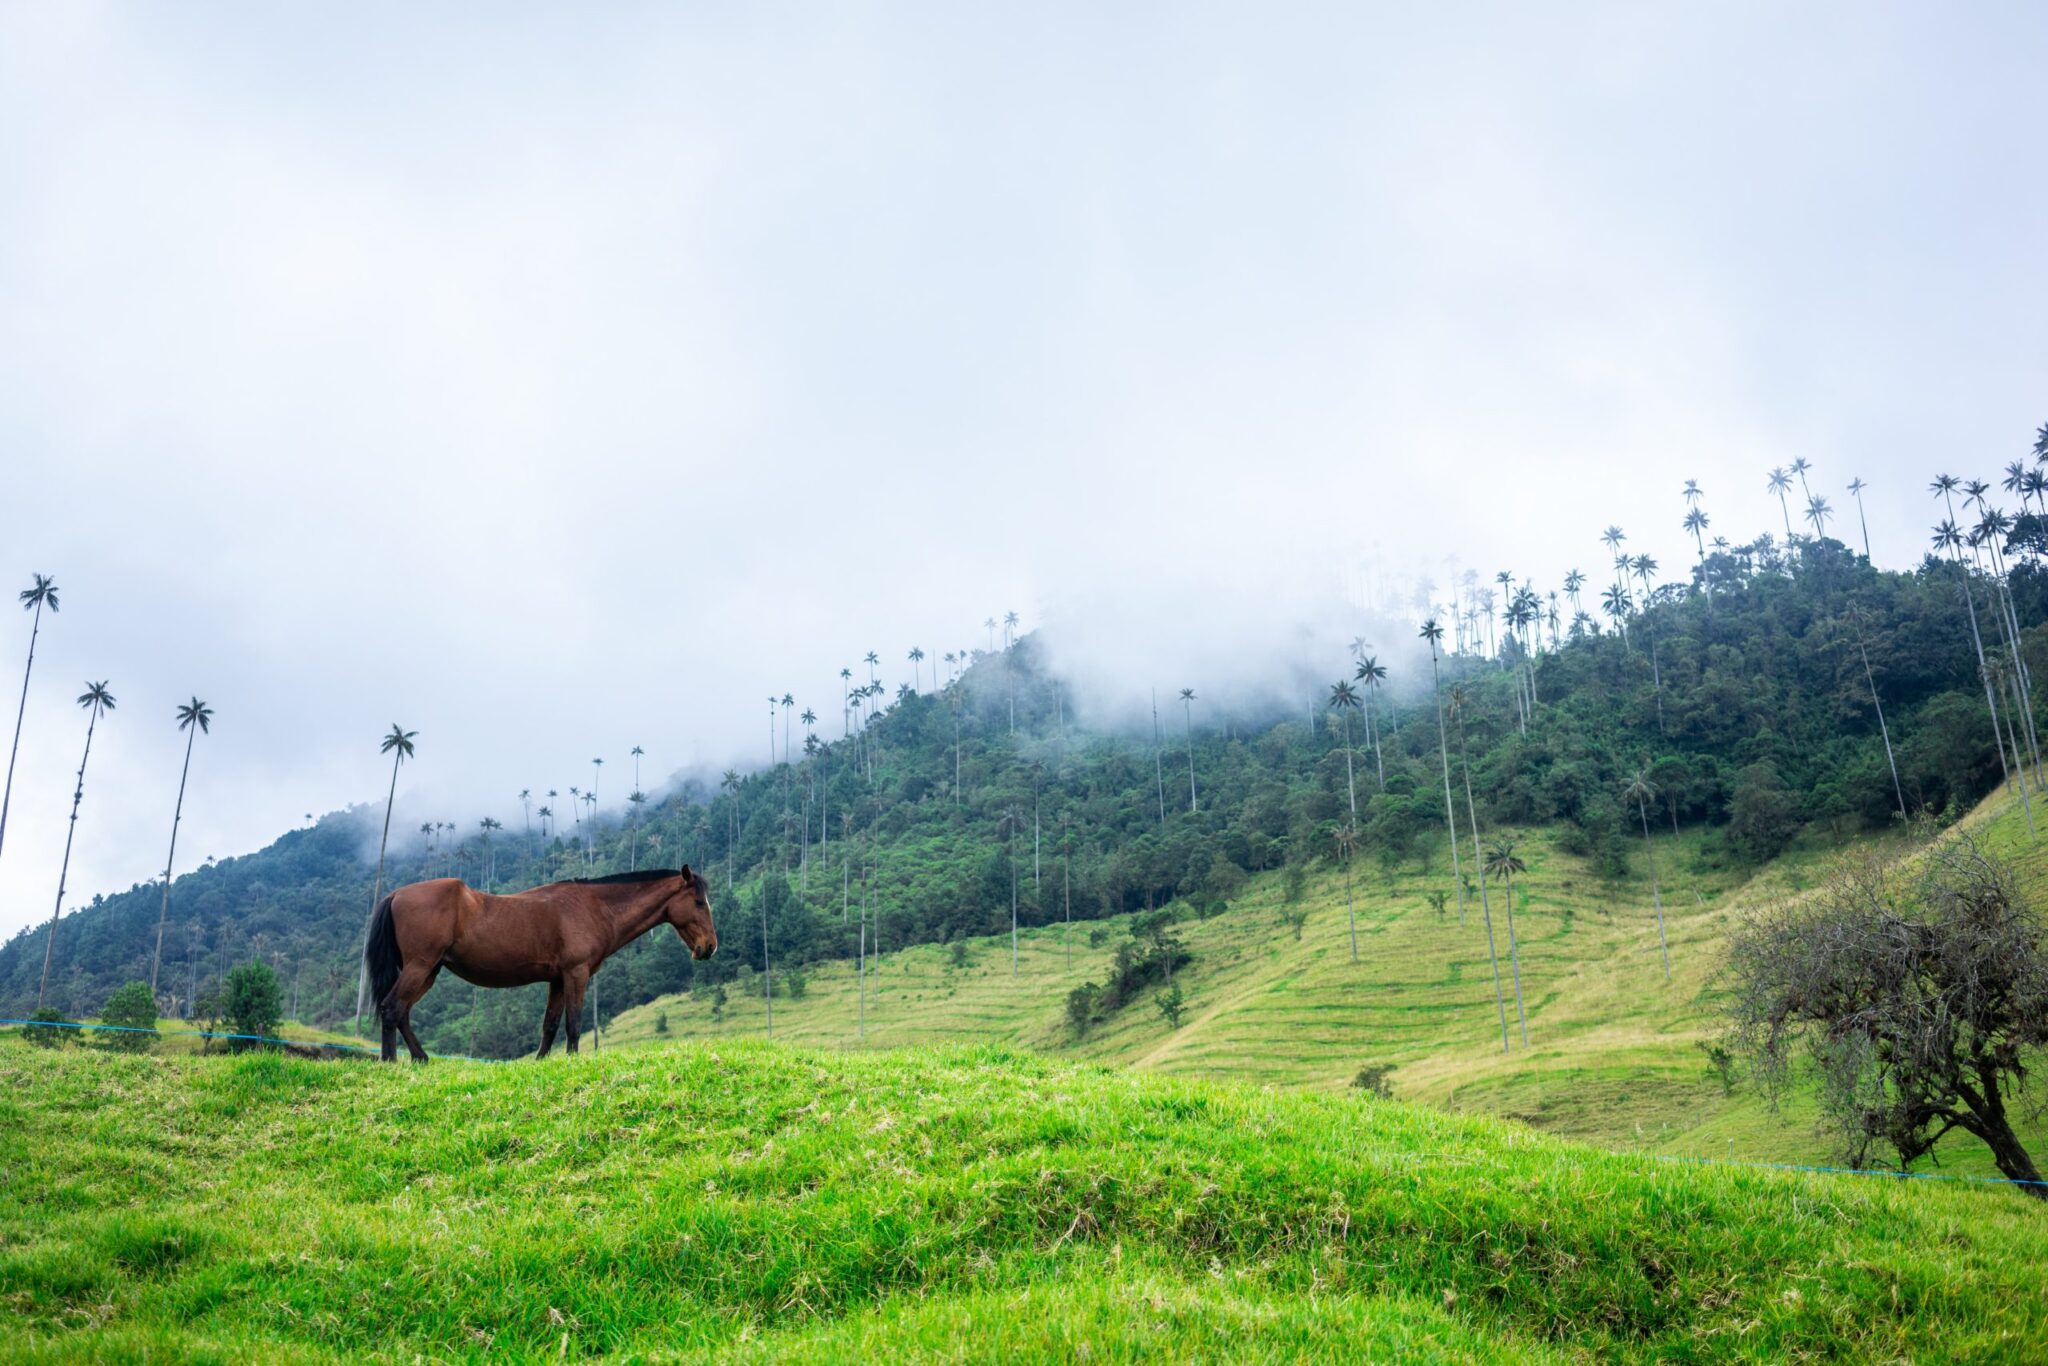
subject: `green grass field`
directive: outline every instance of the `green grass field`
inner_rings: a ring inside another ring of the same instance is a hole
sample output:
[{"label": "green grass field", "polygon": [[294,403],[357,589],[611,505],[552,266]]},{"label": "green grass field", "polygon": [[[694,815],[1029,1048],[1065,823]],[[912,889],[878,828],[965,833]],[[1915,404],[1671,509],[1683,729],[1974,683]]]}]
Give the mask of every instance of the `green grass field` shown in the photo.
[{"label": "green grass field", "polygon": [[[1718,978],[1727,932],[1745,912],[1810,887],[1844,851],[1838,846],[1800,846],[1756,875],[1711,862],[1699,834],[1661,835],[1656,846],[1673,975],[1665,982],[1647,877],[1610,885],[1557,848],[1549,831],[1512,831],[1529,872],[1515,881],[1516,927],[1530,1046],[1523,1048],[1510,986],[1506,1005],[1512,1050],[1503,1053],[1480,903],[1438,917],[1424,893],[1451,886],[1447,868],[1391,874],[1361,860],[1354,883],[1360,957],[1352,963],[1342,873],[1323,871],[1308,886],[1309,918],[1299,941],[1284,923],[1281,879],[1260,876],[1224,914],[1178,926],[1197,961],[1177,978],[1187,1002],[1181,1028],[1172,1030],[1147,995],[1078,1040],[1064,1020],[1064,996],[1085,980],[1101,981],[1129,919],[1025,929],[1013,976],[1008,936],[970,941],[966,966],[954,966],[949,948],[922,946],[871,961],[867,982],[865,1047],[884,1048],[951,1043],[995,1044],[1179,1075],[1318,1089],[1344,1088],[1364,1064],[1392,1064],[1395,1094],[1453,1110],[1490,1113],[1615,1149],[1722,1159],[1819,1163],[1834,1154],[1811,1105],[1795,1097],[1776,1110],[1743,1085],[1727,1095],[1700,1046],[1723,1030]],[[731,989],[720,1020],[704,992],[662,999],[618,1016],[604,1035],[609,1047],[654,1042],[657,1017],[666,1016],[670,1039],[763,1038],[767,1026],[758,975]],[[802,998],[774,998],[774,1038],[823,1049],[860,1048],[859,982],[850,964],[811,970]],[[2028,838],[2019,808],[1995,797],[1963,824],[2048,887],[2048,858]],[[1958,1131],[1941,1148],[1943,1171],[1996,1176],[1988,1151]],[[1499,887],[1490,894],[1504,983],[1511,969]],[[1903,836],[1858,843],[1892,857],[1911,851]],[[747,952],[746,931],[728,926],[725,952]],[[2048,1149],[2048,1125],[2032,1123],[2025,1133]]]},{"label": "green grass field", "polygon": [[984,1047],[847,1054],[741,1041],[667,1045],[540,1062],[387,1067],[258,1056],[193,1058],[40,1049],[0,1039],[0,1358],[37,1361],[554,1360],[1140,1360],[2037,1360],[2048,1337],[2048,1220],[2033,1202],[2000,1188],[1703,1168],[1603,1152],[1505,1122],[1347,1094],[1220,1084]]}]

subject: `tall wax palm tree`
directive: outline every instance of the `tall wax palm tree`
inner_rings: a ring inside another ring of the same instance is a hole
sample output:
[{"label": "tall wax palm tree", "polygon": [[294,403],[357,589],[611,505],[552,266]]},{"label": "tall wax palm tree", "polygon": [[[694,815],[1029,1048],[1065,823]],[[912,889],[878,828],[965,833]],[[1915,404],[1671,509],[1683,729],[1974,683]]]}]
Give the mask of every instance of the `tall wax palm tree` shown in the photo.
[{"label": "tall wax palm tree", "polygon": [[168,911],[178,829],[182,818],[182,802],[186,788],[194,742],[198,733],[209,733],[213,711],[205,702],[195,696],[188,703],[179,705],[176,710],[177,725],[188,737],[176,802],[157,930],[153,952],[150,989],[153,996],[157,991],[164,929]]},{"label": "tall wax palm tree", "polygon": [[735,882],[734,867],[734,852],[737,836],[737,794],[741,781],[740,776],[735,769],[729,768],[722,775],[721,788],[728,793],[728,812],[729,820],[728,843],[728,893],[732,891]]},{"label": "tall wax palm tree", "polygon": [[1564,580],[1564,589],[1572,604],[1574,612],[1578,613],[1583,610],[1580,598],[1580,594],[1585,582],[1585,576],[1575,568],[1567,573]]},{"label": "tall wax palm tree", "polygon": [[89,715],[88,729],[75,787],[57,895],[46,939],[46,950],[37,999],[38,1011],[44,1004],[54,945],[54,934],[68,882],[68,867],[83,790],[83,783],[97,721],[101,715],[115,709],[115,699],[107,689],[107,682],[87,682],[85,691],[76,701]]},{"label": "tall wax palm tree", "polygon": [[1432,666],[1432,684],[1439,726],[1440,750],[1447,821],[1454,867],[1454,882],[1457,893],[1459,924],[1463,925],[1465,912],[1464,887],[1456,831],[1448,759],[1447,732],[1441,690],[1438,651],[1443,632],[1437,618],[1431,617],[1423,622],[1418,635],[1429,643]]},{"label": "tall wax palm tree", "polygon": [[843,667],[838,673],[842,680],[843,702],[842,717],[843,725],[842,730],[843,738],[851,733],[850,719],[851,711],[851,701],[850,682],[852,675],[851,667]]},{"label": "tall wax palm tree", "polygon": [[1197,810],[1195,779],[1196,775],[1192,738],[1191,707],[1192,701],[1197,699],[1193,689],[1183,687],[1179,693],[1179,700],[1183,702],[1185,727],[1190,775],[1190,809],[1191,813]]},{"label": "tall wax palm tree", "polygon": [[1834,515],[1825,497],[1813,496],[1809,498],[1805,516],[1808,521],[1812,523],[1816,540],[1825,539],[1826,522]]},{"label": "tall wax palm tree", "polygon": [[879,657],[877,653],[871,650],[865,654],[863,662],[868,666],[870,673],[870,687],[877,682],[876,672],[879,662]]},{"label": "tall wax palm tree", "polygon": [[1623,639],[1626,646],[1629,642],[1626,619],[1633,605],[1625,589],[1617,585],[1603,590],[1601,599],[1603,609],[1613,621],[1617,631]]},{"label": "tall wax palm tree", "polygon": [[1848,488],[1856,502],[1865,550],[1865,560],[1870,559],[1870,547],[1867,526],[1867,522],[1861,497],[1862,493],[1869,485],[1859,478],[1853,478]]},{"label": "tall wax palm tree", "polygon": [[1355,679],[1365,682],[1368,688],[1366,716],[1369,742],[1375,757],[1379,789],[1385,791],[1384,761],[1376,712],[1376,699],[1381,684],[1388,676],[1388,669],[1378,662],[1376,656],[1363,656],[1355,669]]},{"label": "tall wax palm tree", "polygon": [[594,757],[591,761],[593,765],[593,784],[589,791],[589,800],[594,807],[597,797],[599,782],[602,767],[605,761],[600,757]]},{"label": "tall wax palm tree", "polygon": [[1784,521],[1787,544],[1791,544],[1795,538],[1789,518],[1789,508],[1787,498],[1791,485],[1791,480],[1783,468],[1775,467],[1770,471],[1767,487],[1767,491],[1777,497],[1781,504],[1781,511]]},{"label": "tall wax palm tree", "polygon": [[493,832],[502,828],[502,824],[492,817],[484,817],[479,823],[482,850],[480,858],[480,871],[487,893],[495,883],[495,861],[492,840]]},{"label": "tall wax palm tree", "polygon": [[1359,698],[1349,682],[1341,680],[1331,686],[1328,706],[1337,713],[1342,722],[1346,760],[1350,818],[1355,824],[1357,817],[1357,812],[1349,730],[1349,712],[1359,708]]},{"label": "tall wax palm tree", "polygon": [[1610,525],[1603,532],[1600,539],[1608,548],[1615,561],[1617,571],[1616,578],[1617,586],[1624,582],[1621,575],[1621,568],[1626,561],[1620,549],[1626,537],[1621,528],[1615,525]]},{"label": "tall wax palm tree", "polygon": [[790,717],[794,702],[793,694],[785,692],[779,701],[782,712],[783,744],[783,760],[786,765],[790,760]]},{"label": "tall wax palm tree", "polygon": [[1705,550],[1704,531],[1709,525],[1709,516],[1696,506],[1689,509],[1683,520],[1683,529],[1694,535],[1701,568],[1701,580],[1703,589],[1707,587],[1705,561]]},{"label": "tall wax palm tree", "polygon": [[[1484,852],[1477,822],[1464,720],[1468,698],[1462,685],[1454,685],[1451,690],[1450,711],[1455,720],[1460,737],[1460,762],[1468,809],[1468,825],[1474,841],[1475,866],[1481,869],[1479,888],[1484,922],[1487,932],[1504,1053],[1509,1047],[1497,956],[1490,915],[1490,900],[1484,868]],[[1507,922],[1514,993],[1516,997],[1520,1031],[1525,1048],[1529,1042],[1519,975],[1518,946],[1510,908]]]},{"label": "tall wax palm tree", "polygon": [[985,621],[984,625],[989,634],[988,653],[993,654],[995,649],[994,634],[997,624],[996,619],[991,615]]},{"label": "tall wax palm tree", "polygon": [[[1975,607],[1975,597],[1970,568],[1964,564],[1960,552],[1963,536],[1951,517],[1936,525],[1931,539],[1936,549],[1947,549],[1962,581],[1968,619],[1994,732],[1994,741],[2000,758],[2003,778],[2009,782],[2011,776],[1998,719],[1998,710]],[[1956,483],[1951,476],[1943,475],[1935,480],[1934,489],[1946,496]]]},{"label": "tall wax palm tree", "polygon": [[1014,642],[1020,619],[1017,611],[1006,611],[1003,621],[1006,648]]},{"label": "tall wax palm tree", "polygon": [[[913,665],[913,689],[917,688],[920,677],[921,662],[925,657],[925,652],[919,647],[913,646],[908,653],[907,658]],[[934,685],[936,689],[936,669]]]},{"label": "tall wax palm tree", "polygon": [[1802,495],[1810,502],[1812,497],[1811,491],[1807,484],[1806,473],[1813,468],[1810,463],[1802,457],[1795,457],[1790,464],[1789,472],[1798,477],[1800,483]]},{"label": "tall wax palm tree", "polygon": [[539,816],[541,823],[541,834],[544,841],[549,835],[550,821],[554,814],[551,807],[544,804],[538,808],[535,814]]},{"label": "tall wax palm tree", "polygon": [[[1499,877],[1503,882],[1512,961],[1515,967],[1515,982],[1519,1017],[1522,1009],[1522,997],[1519,980],[1518,959],[1515,948],[1514,907],[1512,876],[1516,873],[1526,872],[1526,864],[1515,852],[1514,842],[1501,837],[1490,844],[1484,855],[1482,877]],[[1529,1042],[1525,1016],[1520,1020],[1522,1039],[1526,1049]]]},{"label": "tall wax palm tree", "polygon": [[1666,932],[1654,859],[1654,851],[1647,823],[1647,802],[1657,796],[1657,789],[1647,776],[1647,771],[1640,766],[1633,771],[1623,794],[1625,801],[1634,800],[1638,805],[1640,823],[1645,841],[1646,855],[1652,886],[1664,971],[1668,983],[1671,977]]},{"label": "tall wax palm tree", "polygon": [[[395,722],[380,744],[380,752],[390,754],[394,762],[387,798],[387,809],[383,824],[372,901],[372,914],[381,897],[391,819],[395,803],[395,786],[400,764],[414,755],[417,732],[405,730]],[[359,956],[361,967],[355,1017],[356,1033],[360,1037],[368,982],[366,960],[369,923],[366,919],[364,944]]]},{"label": "tall wax palm tree", "polygon": [[1908,819],[1894,753],[1880,699],[1875,685],[1864,633],[1866,614],[1859,608],[1852,606],[1845,618],[1855,637],[1861,661],[1865,670],[1867,683],[1879,723],[1901,821]]},{"label": "tall wax palm tree", "polygon": [[0,790],[0,848],[4,848],[4,840],[8,813],[11,802],[11,789],[37,640],[39,635],[40,617],[45,607],[54,614],[59,610],[58,588],[49,576],[33,573],[31,586],[17,594],[23,609],[32,613],[32,629],[23,684],[4,790]]},{"label": "tall wax palm tree", "polygon": [[641,819],[641,813],[647,798],[645,793],[637,789],[629,794],[628,800],[632,815],[630,824],[631,836],[628,841],[631,854],[629,861],[629,871],[637,871],[638,831]]},{"label": "tall wax palm tree", "polygon": [[633,787],[635,791],[641,790],[640,775],[640,760],[645,754],[644,748],[637,744],[630,749],[629,754],[633,760],[634,774],[634,780]]},{"label": "tall wax palm tree", "polygon": [[1703,494],[1696,480],[1687,478],[1684,482],[1682,495],[1689,508],[1696,506]]}]

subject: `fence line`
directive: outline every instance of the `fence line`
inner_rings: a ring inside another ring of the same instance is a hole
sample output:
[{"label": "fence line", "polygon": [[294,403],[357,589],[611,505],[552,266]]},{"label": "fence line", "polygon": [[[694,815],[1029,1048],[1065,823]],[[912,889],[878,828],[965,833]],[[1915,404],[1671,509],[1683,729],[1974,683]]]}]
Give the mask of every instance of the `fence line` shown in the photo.
[{"label": "fence line", "polygon": [[[378,1055],[379,1049],[361,1045],[336,1043],[312,1040],[295,1040],[249,1034],[183,1029],[175,1030],[57,1020],[51,1021],[0,1018],[0,1027],[21,1026],[28,1028],[68,1029],[145,1034],[157,1037],[193,1037],[274,1044],[296,1049],[319,1049]],[[431,1055],[442,1059],[476,1062],[494,1062],[503,1060],[471,1057],[467,1055]]]},{"label": "fence line", "polygon": [[[2048,1180],[2030,1180],[1947,1173],[1906,1171],[1716,1158],[1679,1154],[1613,1152],[1617,1156],[1645,1158],[1661,1162],[1818,1175],[1841,1175],[1902,1180],[1939,1181],[2022,1187],[2048,1187]],[[168,1030],[67,1021],[46,1021],[0,1018],[0,1027],[61,1028],[246,1041],[279,1044],[294,1048],[317,1048],[345,1052],[376,1053],[380,1050],[359,1045],[282,1039],[268,1036],[195,1030]],[[500,1062],[507,1060],[443,1054],[433,1055],[449,1061]]]}]

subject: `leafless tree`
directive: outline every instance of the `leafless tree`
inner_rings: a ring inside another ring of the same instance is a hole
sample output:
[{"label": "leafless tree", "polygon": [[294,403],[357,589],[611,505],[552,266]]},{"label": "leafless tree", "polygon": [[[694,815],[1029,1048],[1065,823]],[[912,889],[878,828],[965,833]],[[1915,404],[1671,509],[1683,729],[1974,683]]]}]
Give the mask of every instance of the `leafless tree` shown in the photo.
[{"label": "leafless tree", "polygon": [[[2028,1053],[2048,1043],[2048,955],[2041,919],[2023,898],[2010,868],[1965,839],[1933,849],[1908,872],[1872,860],[1849,864],[1805,902],[1763,913],[1746,924],[1732,941],[1734,1039],[1767,1091],[1775,1095],[1788,1083],[1795,1058],[1804,1055],[1820,1080],[1823,1113],[1843,1138],[1846,1157],[1860,1166],[1874,1150],[1891,1149],[1903,1169],[1930,1153],[1948,1132],[1957,1128],[1984,1141],[2002,1174],[2015,1181],[2040,1183],[2040,1173],[2015,1134],[2010,1108],[2022,1097]],[[2048,1185],[2020,1187],[2048,1201]]]}]

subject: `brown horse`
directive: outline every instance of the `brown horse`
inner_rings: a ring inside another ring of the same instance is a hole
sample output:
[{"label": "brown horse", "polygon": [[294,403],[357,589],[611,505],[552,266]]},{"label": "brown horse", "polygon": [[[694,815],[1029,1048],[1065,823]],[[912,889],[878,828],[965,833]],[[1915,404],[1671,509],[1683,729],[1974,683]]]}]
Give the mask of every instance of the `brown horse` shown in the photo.
[{"label": "brown horse", "polygon": [[410,1026],[410,1013],[444,966],[473,985],[497,988],[547,982],[550,986],[538,1057],[547,1055],[566,1013],[567,1051],[578,1052],[580,1009],[590,977],[607,957],[663,922],[672,925],[697,960],[708,959],[718,948],[705,879],[685,865],[681,870],[654,870],[554,883],[506,896],[478,892],[457,879],[436,879],[403,886],[379,902],[372,915],[365,959],[383,1026],[382,1058],[395,1061],[397,1037],[402,1034],[413,1059],[424,1063],[428,1057]]}]

